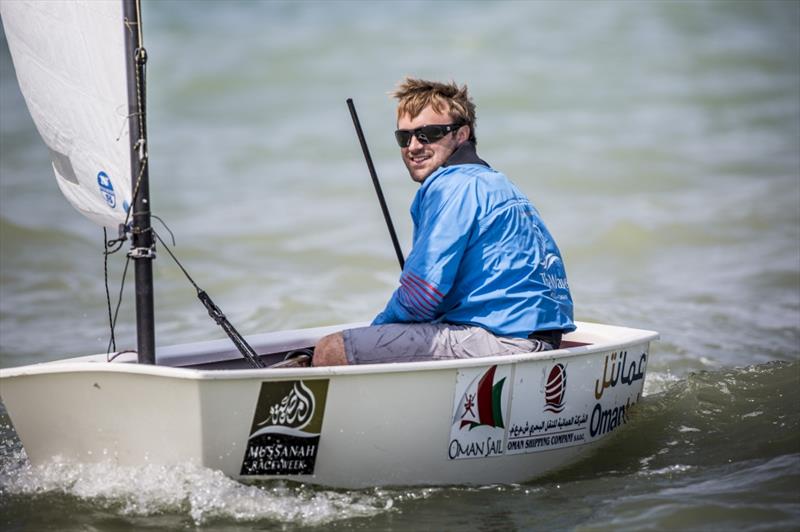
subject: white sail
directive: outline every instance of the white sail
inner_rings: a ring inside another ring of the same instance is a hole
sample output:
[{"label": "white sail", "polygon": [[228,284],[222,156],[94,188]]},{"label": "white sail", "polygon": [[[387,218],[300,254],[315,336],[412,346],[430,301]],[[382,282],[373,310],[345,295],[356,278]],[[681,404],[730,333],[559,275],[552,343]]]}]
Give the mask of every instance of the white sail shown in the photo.
[{"label": "white sail", "polygon": [[62,192],[75,208],[97,224],[115,228],[123,222],[131,201],[131,178],[128,98],[124,20],[122,0],[1,0],[0,13],[20,88],[37,129],[49,149],[57,182]]}]

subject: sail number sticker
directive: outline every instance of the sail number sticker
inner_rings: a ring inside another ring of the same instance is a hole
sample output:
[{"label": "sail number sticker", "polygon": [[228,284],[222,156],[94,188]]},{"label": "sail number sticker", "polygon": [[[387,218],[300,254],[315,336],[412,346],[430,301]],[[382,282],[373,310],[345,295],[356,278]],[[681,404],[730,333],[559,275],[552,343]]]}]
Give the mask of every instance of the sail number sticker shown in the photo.
[{"label": "sail number sticker", "polygon": [[110,178],[106,172],[100,171],[97,176],[97,181],[100,192],[108,205],[112,209],[116,207],[116,197],[112,182]]},{"label": "sail number sticker", "polygon": [[294,381],[266,382],[262,383],[240,473],[242,475],[310,475],[314,472],[324,413],[329,380]]}]

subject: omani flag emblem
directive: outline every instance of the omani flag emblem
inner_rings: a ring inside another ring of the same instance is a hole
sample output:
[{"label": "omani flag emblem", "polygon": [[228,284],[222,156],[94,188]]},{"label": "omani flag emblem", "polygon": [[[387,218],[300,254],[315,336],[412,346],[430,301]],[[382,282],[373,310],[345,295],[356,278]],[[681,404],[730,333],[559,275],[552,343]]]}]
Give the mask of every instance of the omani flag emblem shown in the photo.
[{"label": "omani flag emblem", "polygon": [[459,430],[466,427],[470,430],[476,427],[481,426],[504,428],[504,422],[502,414],[502,393],[506,378],[504,377],[495,384],[494,379],[497,366],[490,367],[483,375],[476,376],[466,389],[459,402],[453,420],[453,424],[459,424]]}]

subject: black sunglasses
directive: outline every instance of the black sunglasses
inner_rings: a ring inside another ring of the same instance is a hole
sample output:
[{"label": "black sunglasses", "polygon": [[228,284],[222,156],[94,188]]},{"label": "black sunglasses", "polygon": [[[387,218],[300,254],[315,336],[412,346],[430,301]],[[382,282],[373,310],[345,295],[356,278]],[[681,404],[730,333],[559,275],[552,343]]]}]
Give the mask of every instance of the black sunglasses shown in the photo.
[{"label": "black sunglasses", "polygon": [[403,130],[399,129],[395,131],[395,135],[398,145],[402,148],[408,147],[411,142],[412,134],[421,144],[427,144],[436,142],[440,140],[452,131],[456,131],[465,124],[463,123],[456,123],[444,125],[427,125],[411,130]]}]

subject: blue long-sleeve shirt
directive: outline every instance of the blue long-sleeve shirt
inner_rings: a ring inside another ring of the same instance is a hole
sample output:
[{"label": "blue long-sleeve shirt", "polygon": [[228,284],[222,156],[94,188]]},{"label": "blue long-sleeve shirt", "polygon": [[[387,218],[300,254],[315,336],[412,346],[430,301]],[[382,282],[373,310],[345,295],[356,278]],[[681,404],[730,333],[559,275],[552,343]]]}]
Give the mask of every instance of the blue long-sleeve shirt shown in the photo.
[{"label": "blue long-sleeve shirt", "polygon": [[[526,197],[502,174],[492,169],[478,158],[471,143],[467,143],[443,166],[430,175],[420,187],[410,208],[414,224],[413,247],[405,263],[399,286],[383,311],[374,319],[373,324],[424,322],[441,322],[476,325],[502,336],[527,337],[531,332],[547,330],[574,330],[572,300],[560,251],[537,211]],[[450,164],[454,159],[470,161],[465,164]]]}]

